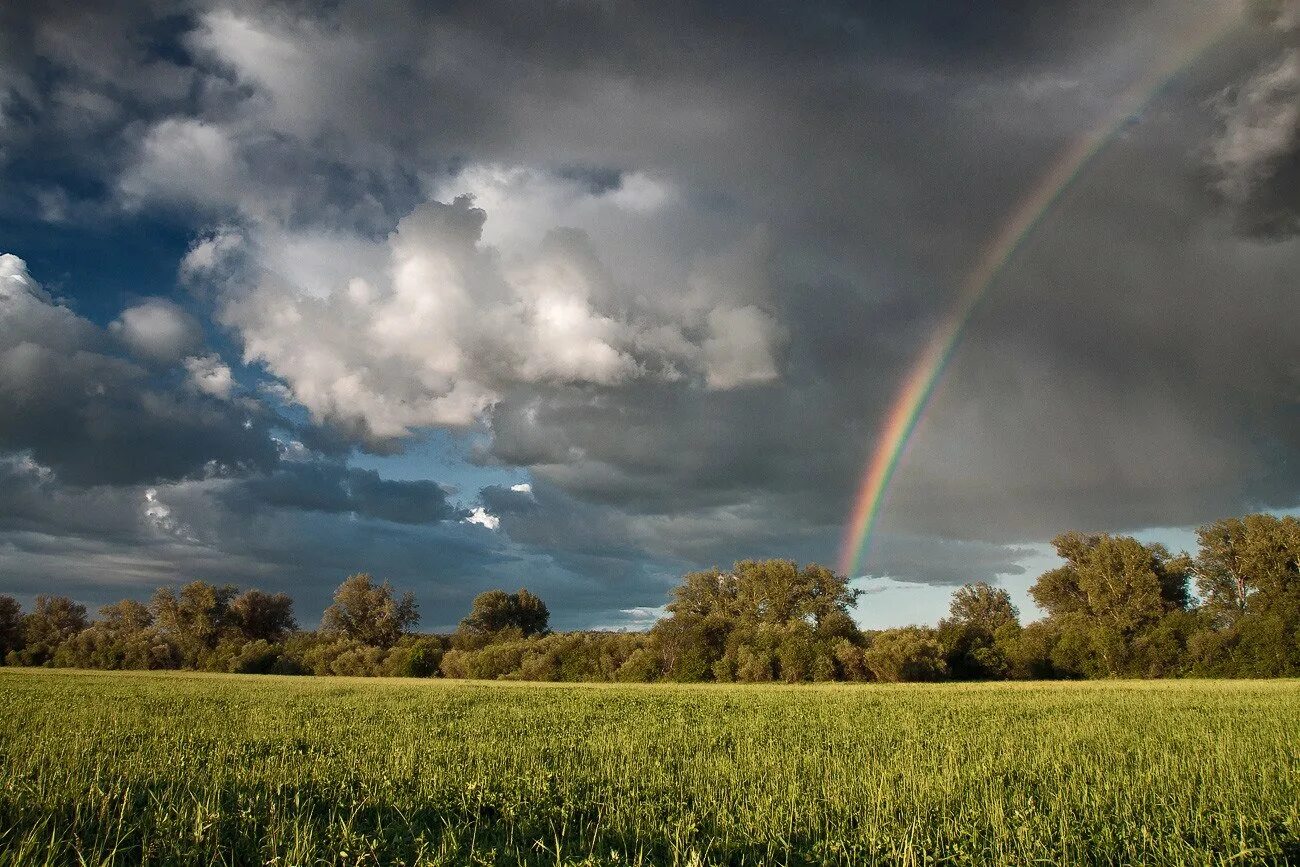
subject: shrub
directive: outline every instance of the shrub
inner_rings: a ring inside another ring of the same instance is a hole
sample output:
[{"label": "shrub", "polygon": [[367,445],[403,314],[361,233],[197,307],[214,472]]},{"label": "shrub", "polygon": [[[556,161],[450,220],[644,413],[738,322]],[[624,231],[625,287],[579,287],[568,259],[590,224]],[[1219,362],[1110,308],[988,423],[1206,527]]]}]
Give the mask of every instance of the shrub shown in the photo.
[{"label": "shrub", "polygon": [[919,682],[940,680],[948,673],[943,648],[931,631],[916,626],[882,632],[875,637],[865,655],[865,662],[879,681],[891,682]]}]

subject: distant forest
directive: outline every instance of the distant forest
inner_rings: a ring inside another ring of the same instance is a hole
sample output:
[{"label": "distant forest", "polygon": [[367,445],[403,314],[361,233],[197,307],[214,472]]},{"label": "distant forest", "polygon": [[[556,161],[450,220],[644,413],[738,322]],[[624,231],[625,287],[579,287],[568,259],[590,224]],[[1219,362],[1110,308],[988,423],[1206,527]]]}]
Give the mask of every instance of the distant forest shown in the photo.
[{"label": "distant forest", "polygon": [[28,614],[10,596],[0,596],[0,654],[7,665],[127,669],[178,669],[246,673],[429,677],[557,681],[698,682],[924,681],[1128,677],[1268,677],[1300,675],[1300,521],[1260,513],[1202,526],[1195,558],[1124,536],[1067,532],[1053,541],[1065,564],[1040,576],[1030,590],[1046,617],[1023,626],[1007,591],[986,583],[969,583],[954,592],[949,615],[936,626],[863,631],[849,615],[861,592],[826,567],[783,560],[741,561],[731,569],[689,573],[675,590],[666,616],[647,632],[551,632],[545,602],[526,590],[483,592],[451,635],[415,634],[419,616],[414,598],[360,573],[343,581],[316,632],[298,629],[290,596],[200,582],[158,590],[147,604],[129,599],[102,608],[92,622],[83,606],[64,596],[40,595]]}]

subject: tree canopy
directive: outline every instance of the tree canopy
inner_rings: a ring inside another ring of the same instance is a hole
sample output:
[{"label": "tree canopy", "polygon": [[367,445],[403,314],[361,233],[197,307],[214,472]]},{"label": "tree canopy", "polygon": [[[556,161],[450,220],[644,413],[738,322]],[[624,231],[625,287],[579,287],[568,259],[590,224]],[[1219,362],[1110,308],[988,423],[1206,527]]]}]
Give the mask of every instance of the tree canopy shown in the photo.
[{"label": "tree canopy", "polygon": [[473,601],[471,611],[459,624],[459,631],[475,637],[488,637],[511,629],[521,637],[544,634],[548,630],[550,613],[544,602],[525,588],[521,588],[513,594],[500,590],[492,590],[479,594]]},{"label": "tree canopy", "polygon": [[392,647],[402,635],[419,622],[418,606],[412,593],[408,592],[396,599],[392,586],[387,581],[377,585],[369,574],[358,573],[348,577],[335,593],[333,603],[325,610],[320,627],[323,632],[341,635],[366,645],[384,648]]}]

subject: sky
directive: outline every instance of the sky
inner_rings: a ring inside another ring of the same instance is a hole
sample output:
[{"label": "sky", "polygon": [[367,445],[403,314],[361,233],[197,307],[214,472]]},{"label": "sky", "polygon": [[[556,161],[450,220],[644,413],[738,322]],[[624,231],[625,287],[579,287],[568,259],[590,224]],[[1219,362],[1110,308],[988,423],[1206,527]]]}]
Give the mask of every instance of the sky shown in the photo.
[{"label": "sky", "polygon": [[876,3],[378,2],[9,2],[0,7],[0,593],[66,593],[92,607],[197,578],[292,593],[301,622],[312,626],[345,576],[363,570],[416,594],[427,630],[452,628],[482,589],[528,587],[549,603],[555,628],[645,628],[683,572],[771,556],[834,564],[859,484],[898,390],[998,228],[1069,147],[1107,122],[1119,100],[1199,31],[1217,34],[1089,162],[999,275],[972,316],[895,473],[859,574],[858,620],[870,628],[937,621],[960,583],[997,582],[1033,617],[1028,585],[1054,562],[1050,539],[1064,530],[1131,533],[1187,549],[1195,525],[1229,515],[1300,507],[1300,4],[1233,0],[882,0]]}]

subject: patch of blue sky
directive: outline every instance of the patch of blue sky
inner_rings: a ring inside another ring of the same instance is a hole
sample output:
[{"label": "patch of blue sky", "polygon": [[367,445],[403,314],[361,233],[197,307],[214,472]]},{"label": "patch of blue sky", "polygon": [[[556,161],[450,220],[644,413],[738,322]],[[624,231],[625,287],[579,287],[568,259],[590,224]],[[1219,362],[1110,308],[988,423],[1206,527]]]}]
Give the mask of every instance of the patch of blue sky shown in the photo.
[{"label": "patch of blue sky", "polygon": [[123,308],[145,297],[164,296],[192,309],[194,299],[177,287],[177,265],[190,245],[192,234],[189,228],[175,223],[138,217],[113,222],[111,230],[96,226],[30,220],[0,214],[0,252],[16,254],[26,262],[29,271],[50,294],[70,304],[78,313],[103,326],[118,316]]},{"label": "patch of blue sky", "polygon": [[458,433],[441,430],[429,430],[410,442],[401,454],[377,455],[355,451],[349,459],[349,466],[378,471],[382,478],[397,480],[429,479],[455,491],[457,498],[466,503],[477,500],[480,489],[490,486],[508,487],[532,482],[529,473],[519,468],[480,464],[473,457],[477,446],[481,446],[486,435],[480,432]]},{"label": "patch of blue sky", "polygon": [[[862,629],[887,629],[910,625],[937,625],[939,620],[947,616],[955,586],[904,581],[888,577],[876,577],[856,580],[853,586],[864,591],[853,613],[856,621]],[[1028,623],[1041,618],[1045,614],[1035,603],[1028,588],[1045,572],[1058,566],[1063,562],[1048,543],[1028,543],[1015,546],[1030,552],[1016,563],[1023,572],[998,574],[992,583],[1008,591],[1019,611],[1021,623]]]}]

